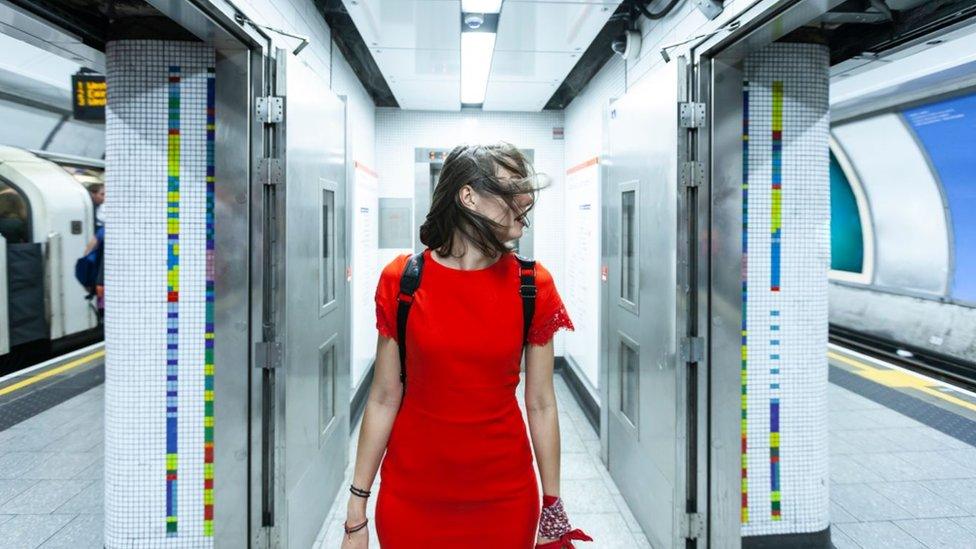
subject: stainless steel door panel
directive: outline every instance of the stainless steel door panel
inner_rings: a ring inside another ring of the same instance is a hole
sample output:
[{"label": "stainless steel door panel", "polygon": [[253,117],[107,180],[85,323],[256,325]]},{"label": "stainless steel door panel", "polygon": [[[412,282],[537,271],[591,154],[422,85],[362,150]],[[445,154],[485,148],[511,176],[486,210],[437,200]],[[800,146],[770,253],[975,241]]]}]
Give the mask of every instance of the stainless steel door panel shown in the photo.
[{"label": "stainless steel door panel", "polygon": [[[276,526],[287,547],[304,549],[312,545],[342,481],[346,467],[348,436],[348,407],[338,403],[349,403],[348,352],[345,348],[347,282],[344,270],[346,259],[344,226],[346,197],[345,106],[311,70],[289,55],[284,67],[285,75],[278,74],[279,85],[284,81],[285,112],[284,131],[285,183],[279,193],[281,263],[284,285],[278,287],[280,303],[278,336],[283,343],[283,364],[278,372],[277,411],[279,434],[276,441],[278,492],[284,498],[277,507]],[[330,411],[323,415],[324,404],[331,402]],[[320,390],[330,390],[330,395],[319,395]]]},{"label": "stainless steel door panel", "polygon": [[[678,373],[676,352],[677,126],[677,67],[667,63],[648,76],[641,84],[611,106],[608,119],[610,159],[603,203],[608,205],[605,229],[610,239],[604,259],[609,268],[609,377],[608,452],[610,472],[653,546],[672,547],[680,542],[679,524],[683,514],[684,466],[677,463],[684,441],[679,439],[679,408],[684,406]],[[636,385],[638,391],[637,422],[634,426],[621,409],[624,399],[624,345],[638,349]],[[629,296],[625,284],[634,277],[626,275],[628,245],[634,245],[637,294]],[[635,206],[632,228],[623,209],[625,194],[631,191]]]}]

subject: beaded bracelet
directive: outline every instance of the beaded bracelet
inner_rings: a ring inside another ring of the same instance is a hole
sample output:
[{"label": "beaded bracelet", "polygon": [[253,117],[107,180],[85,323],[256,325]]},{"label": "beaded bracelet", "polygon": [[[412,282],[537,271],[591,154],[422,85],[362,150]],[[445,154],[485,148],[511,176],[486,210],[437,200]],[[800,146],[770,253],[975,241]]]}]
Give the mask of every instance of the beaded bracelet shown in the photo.
[{"label": "beaded bracelet", "polygon": [[357,496],[364,498],[368,498],[371,493],[369,490],[365,490],[358,488],[351,484],[350,487],[350,492]]},{"label": "beaded bracelet", "polygon": [[366,526],[368,522],[368,517],[362,523],[353,527],[349,527],[344,521],[344,527],[346,534],[350,534],[362,529]]},{"label": "beaded bracelet", "polygon": [[540,526],[539,533],[541,537],[553,538],[553,541],[534,546],[538,549],[554,549],[575,548],[571,540],[592,541],[594,539],[578,528],[572,530],[560,497],[544,495],[543,500],[543,506],[540,518]]}]

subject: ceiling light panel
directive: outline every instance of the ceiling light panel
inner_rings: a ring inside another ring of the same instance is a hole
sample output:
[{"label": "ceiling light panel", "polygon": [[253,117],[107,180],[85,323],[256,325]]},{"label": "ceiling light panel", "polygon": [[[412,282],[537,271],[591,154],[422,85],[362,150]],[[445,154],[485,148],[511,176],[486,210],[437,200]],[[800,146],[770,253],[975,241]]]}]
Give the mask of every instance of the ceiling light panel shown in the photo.
[{"label": "ceiling light panel", "polygon": [[462,0],[462,11],[466,13],[499,13],[501,10],[502,0]]},{"label": "ceiling light panel", "polygon": [[461,104],[480,104],[484,102],[485,95],[496,38],[494,33],[466,32],[461,34]]}]

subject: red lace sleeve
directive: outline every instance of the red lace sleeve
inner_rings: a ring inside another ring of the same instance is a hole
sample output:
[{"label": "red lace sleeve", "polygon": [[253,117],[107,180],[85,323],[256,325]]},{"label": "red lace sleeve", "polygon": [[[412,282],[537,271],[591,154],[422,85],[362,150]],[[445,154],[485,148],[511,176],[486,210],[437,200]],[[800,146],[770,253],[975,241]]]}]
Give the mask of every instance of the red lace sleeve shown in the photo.
[{"label": "red lace sleeve", "polygon": [[573,324],[557,290],[551,275],[541,264],[536,263],[536,279],[537,291],[536,306],[528,336],[528,343],[541,346],[549,342],[557,331],[562,328],[574,330]]},{"label": "red lace sleeve", "polygon": [[380,335],[397,340],[397,313],[399,284],[403,269],[410,254],[404,254],[394,259],[384,267],[380,275],[375,294],[376,328]]}]

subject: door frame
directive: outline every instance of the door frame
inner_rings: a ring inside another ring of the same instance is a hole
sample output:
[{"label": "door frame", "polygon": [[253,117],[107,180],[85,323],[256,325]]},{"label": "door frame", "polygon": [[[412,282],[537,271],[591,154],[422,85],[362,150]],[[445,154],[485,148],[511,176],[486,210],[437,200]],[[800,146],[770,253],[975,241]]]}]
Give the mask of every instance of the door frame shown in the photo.
[{"label": "door frame", "polygon": [[[705,414],[697,423],[706,429],[698,434],[700,472],[707,480],[696,488],[706,511],[703,536],[708,547],[738,549],[742,544],[740,506],[742,491],[741,464],[741,424],[739,414],[727,413],[741,407],[742,237],[741,150],[722,149],[724,143],[742,142],[741,90],[737,96],[715,79],[720,77],[717,67],[728,68],[725,58],[740,56],[782,36],[821,13],[841,4],[843,0],[756,0],[751,6],[734,16],[721,18],[718,28],[731,21],[742,22],[736,29],[707,36],[679,50],[688,64],[687,81],[683,87],[686,101],[705,104],[705,130],[688,140],[683,153],[685,160],[701,161],[704,175],[697,190],[696,220],[688,224],[698,233],[689,235],[689,245],[697,239],[697,275],[687,279],[698,286],[697,320],[688,322],[703,338],[703,368],[699,373],[699,403]],[[716,105],[739,105],[738,112],[733,108],[716,109]],[[781,26],[768,25],[774,18],[783,21]]]},{"label": "door frame", "polygon": [[215,232],[214,421],[214,538],[221,545],[244,547],[267,546],[267,538],[260,527],[260,516],[253,513],[255,490],[256,449],[260,438],[260,416],[255,417],[253,402],[260,402],[260,393],[254,391],[254,371],[251,365],[253,342],[262,335],[251,327],[260,325],[263,241],[263,227],[249,222],[263,217],[262,189],[256,178],[258,161],[264,155],[269,136],[266,128],[256,121],[252,113],[253,98],[267,93],[271,68],[267,56],[272,44],[271,38],[261,30],[234,21],[239,10],[227,2],[202,0],[146,0],[149,4],[216,50],[216,133],[215,170],[216,182]]}]

